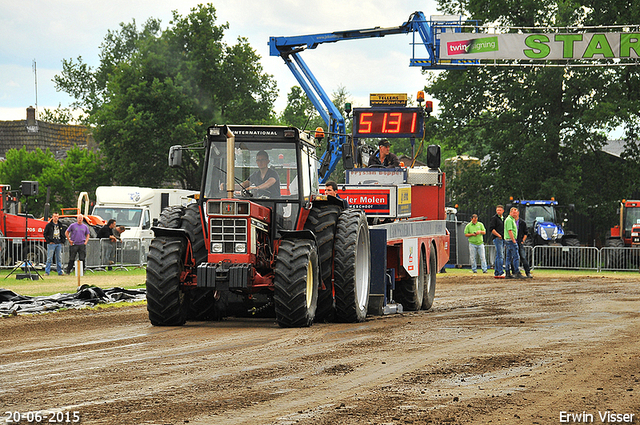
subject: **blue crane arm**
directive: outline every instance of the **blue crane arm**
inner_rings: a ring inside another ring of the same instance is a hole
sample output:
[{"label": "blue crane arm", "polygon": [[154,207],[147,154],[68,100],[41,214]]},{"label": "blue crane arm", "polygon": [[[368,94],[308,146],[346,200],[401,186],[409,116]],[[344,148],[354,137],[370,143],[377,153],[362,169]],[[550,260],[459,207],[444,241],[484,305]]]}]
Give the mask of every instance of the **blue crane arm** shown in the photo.
[{"label": "blue crane arm", "polygon": [[386,28],[377,27],[368,29],[351,30],[320,34],[285,37],[270,37],[270,56],[277,56],[297,48],[314,49],[320,44],[329,43],[345,40],[366,38],[383,37],[387,35],[409,33],[404,24],[402,26]]},{"label": "blue crane arm", "polygon": [[[410,15],[409,19],[400,26],[383,28],[379,27],[319,34],[296,36],[269,37],[270,56],[281,56],[314,106],[318,111],[329,129],[327,136],[327,149],[320,159],[320,167],[319,171],[320,183],[325,183],[338,164],[347,143],[345,119],[318,82],[300,56],[300,52],[306,49],[314,49],[320,44],[355,39],[382,37],[388,35],[414,33],[414,57],[410,62],[410,66],[419,66],[432,69],[444,68],[438,65],[437,32],[436,26],[431,24],[422,12],[417,11]],[[424,45],[428,57],[424,59],[415,59],[415,45]],[[422,43],[415,43],[416,32],[419,36]]]},{"label": "blue crane arm", "polygon": [[[389,35],[413,33],[418,33],[426,49],[430,60],[435,62],[437,60],[435,46],[436,40],[434,34],[433,27],[422,12],[417,11],[412,14],[406,22],[399,26],[383,28],[378,27],[363,29],[350,30],[308,35],[294,36],[270,37],[270,56],[284,56],[296,51],[300,51],[306,49],[315,49],[319,44],[332,43],[339,41],[357,39],[383,37]],[[410,65],[415,66],[412,62]]]}]

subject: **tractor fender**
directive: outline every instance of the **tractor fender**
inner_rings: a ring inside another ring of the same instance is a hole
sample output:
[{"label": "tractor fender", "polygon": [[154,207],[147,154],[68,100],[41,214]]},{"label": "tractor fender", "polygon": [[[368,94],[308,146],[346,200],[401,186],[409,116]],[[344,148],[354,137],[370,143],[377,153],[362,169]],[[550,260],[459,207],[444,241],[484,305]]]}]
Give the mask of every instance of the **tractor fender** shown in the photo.
[{"label": "tractor fender", "polygon": [[317,247],[317,242],[316,235],[310,230],[279,230],[280,235],[283,240],[301,239],[308,240],[312,240]]},{"label": "tractor fender", "polygon": [[188,232],[181,228],[175,228],[155,227],[155,226],[150,229],[154,232],[155,237],[165,236],[182,237],[186,239],[186,240],[190,240]]},{"label": "tractor fender", "polygon": [[344,199],[335,197],[334,196],[320,195],[320,197],[315,198],[313,202],[315,204],[327,204],[334,205],[338,206],[342,208],[347,208],[348,206],[346,204]]}]

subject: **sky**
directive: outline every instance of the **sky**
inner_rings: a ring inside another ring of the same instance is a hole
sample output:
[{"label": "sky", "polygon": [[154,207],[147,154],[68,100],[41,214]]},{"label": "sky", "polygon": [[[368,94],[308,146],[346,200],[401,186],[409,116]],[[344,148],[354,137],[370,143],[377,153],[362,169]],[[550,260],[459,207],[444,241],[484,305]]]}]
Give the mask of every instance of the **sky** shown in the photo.
[{"label": "sky", "polygon": [[[67,0],[23,0],[0,0],[0,120],[25,120],[27,107],[35,105],[40,113],[45,108],[68,107],[73,100],[65,93],[57,92],[52,78],[62,72],[62,60],[82,57],[84,62],[95,68],[99,63],[99,48],[108,30],[117,31],[120,23],[136,22],[139,27],[150,17],[161,19],[163,29],[167,27],[174,9],[184,16],[202,0],[111,0],[107,1]],[[218,24],[229,22],[224,41],[229,45],[235,44],[238,36],[245,37],[260,56],[264,71],[274,76],[280,93],[274,109],[279,112],[286,106],[286,94],[298,82],[280,57],[269,56],[268,41],[270,36],[284,36],[305,35],[345,30],[398,26],[406,22],[412,12],[421,11],[427,16],[439,14],[435,0],[275,0],[213,0]],[[329,96],[340,87],[344,87],[353,101],[353,106],[368,106],[368,93],[406,93],[414,98],[417,91],[424,88],[426,77],[418,67],[408,67],[412,54],[412,36],[408,34],[322,44],[315,49],[306,51],[301,55]]]}]

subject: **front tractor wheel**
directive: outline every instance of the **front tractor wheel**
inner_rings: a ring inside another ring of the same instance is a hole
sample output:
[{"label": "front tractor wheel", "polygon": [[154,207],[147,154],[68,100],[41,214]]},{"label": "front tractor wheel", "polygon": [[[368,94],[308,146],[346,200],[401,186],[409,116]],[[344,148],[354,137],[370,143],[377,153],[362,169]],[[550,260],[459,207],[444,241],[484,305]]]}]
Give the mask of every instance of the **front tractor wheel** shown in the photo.
[{"label": "front tractor wheel", "polygon": [[319,269],[317,249],[314,242],[306,240],[283,240],[280,245],[276,259],[274,283],[274,300],[277,323],[282,327],[309,327],[313,322],[317,307],[319,280]]},{"label": "front tractor wheel", "polygon": [[147,308],[151,323],[155,326],[179,326],[184,324],[186,319],[186,312],[189,304],[187,295],[180,288],[180,275],[183,269],[183,262],[187,243],[180,237],[159,237],[152,240],[149,250],[147,262],[146,287],[147,297]]},{"label": "front tractor wheel", "polygon": [[361,211],[355,210],[344,210],[339,217],[336,234],[335,246],[335,281],[336,319],[341,322],[351,323],[364,321],[366,317],[370,287],[371,260],[369,230],[365,214]]}]

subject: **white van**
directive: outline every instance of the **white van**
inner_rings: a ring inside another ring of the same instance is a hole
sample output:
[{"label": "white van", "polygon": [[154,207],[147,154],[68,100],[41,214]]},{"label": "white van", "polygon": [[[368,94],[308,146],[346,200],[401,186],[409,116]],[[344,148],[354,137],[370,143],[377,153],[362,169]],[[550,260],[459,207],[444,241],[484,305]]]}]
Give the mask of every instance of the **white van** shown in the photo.
[{"label": "white van", "polygon": [[165,207],[180,205],[185,206],[195,201],[193,197],[198,192],[189,190],[175,189],[160,189],[125,186],[101,186],[96,189],[96,202],[92,214],[99,216],[106,221],[113,218],[118,226],[125,226],[125,232],[122,238],[140,238],[143,246],[143,255],[145,259],[149,244],[154,237],[151,227],[158,218]]}]

